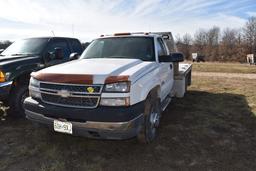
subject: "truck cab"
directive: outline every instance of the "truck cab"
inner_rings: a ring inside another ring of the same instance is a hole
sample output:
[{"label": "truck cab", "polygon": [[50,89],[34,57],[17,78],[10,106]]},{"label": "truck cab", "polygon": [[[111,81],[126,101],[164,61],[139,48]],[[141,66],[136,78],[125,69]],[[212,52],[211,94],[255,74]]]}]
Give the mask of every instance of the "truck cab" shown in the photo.
[{"label": "truck cab", "polygon": [[30,97],[26,98],[24,102],[24,106],[26,115],[29,120],[46,125],[55,131],[64,133],[84,136],[93,138],[114,139],[128,139],[136,136],[141,141],[147,143],[153,141],[157,134],[157,129],[160,123],[161,114],[166,108],[173,97],[183,97],[186,91],[186,87],[191,84],[191,64],[178,64],[184,60],[183,54],[169,50],[175,49],[171,33],[120,33],[108,36],[103,36],[94,40],[86,49],[78,60],[47,68],[31,74],[30,87]]},{"label": "truck cab", "polygon": [[55,37],[41,37],[39,38],[32,38],[22,39],[17,41],[12,44],[0,54],[0,100],[4,102],[5,104],[10,106],[11,114],[17,116],[25,116],[23,107],[23,103],[24,99],[28,96],[28,88],[30,76],[31,72],[50,66],[69,61],[70,54],[73,54],[73,56],[79,55],[83,52],[82,46],[79,40],[73,38]]}]

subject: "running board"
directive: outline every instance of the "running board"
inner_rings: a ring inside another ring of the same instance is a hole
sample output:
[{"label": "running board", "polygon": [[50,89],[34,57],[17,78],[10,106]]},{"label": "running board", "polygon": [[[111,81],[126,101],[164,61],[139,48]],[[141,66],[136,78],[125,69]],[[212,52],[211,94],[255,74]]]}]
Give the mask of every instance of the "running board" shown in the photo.
[{"label": "running board", "polygon": [[163,101],[161,104],[161,108],[162,112],[165,110],[171,101],[171,97],[169,94]]}]

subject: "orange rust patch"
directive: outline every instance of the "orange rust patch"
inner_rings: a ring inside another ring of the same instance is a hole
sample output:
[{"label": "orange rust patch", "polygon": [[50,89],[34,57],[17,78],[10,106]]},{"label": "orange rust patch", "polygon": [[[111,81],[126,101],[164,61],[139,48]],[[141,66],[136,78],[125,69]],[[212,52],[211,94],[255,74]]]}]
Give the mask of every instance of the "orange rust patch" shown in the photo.
[{"label": "orange rust patch", "polygon": [[105,84],[113,83],[118,82],[122,82],[129,81],[129,76],[111,76],[107,77],[107,79],[105,80]]},{"label": "orange rust patch", "polygon": [[93,84],[93,77],[92,75],[88,75],[70,74],[59,74],[49,73],[45,73],[35,72],[37,73],[32,73],[31,76],[40,81],[50,82],[59,83],[79,84]]}]

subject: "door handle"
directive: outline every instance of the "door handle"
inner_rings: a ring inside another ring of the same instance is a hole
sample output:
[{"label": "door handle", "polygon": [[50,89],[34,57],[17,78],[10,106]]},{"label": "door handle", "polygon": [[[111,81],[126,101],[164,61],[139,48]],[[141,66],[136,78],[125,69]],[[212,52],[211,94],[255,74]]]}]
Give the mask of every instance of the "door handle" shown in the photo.
[{"label": "door handle", "polygon": [[173,67],[171,63],[170,65],[170,69],[174,68]]}]

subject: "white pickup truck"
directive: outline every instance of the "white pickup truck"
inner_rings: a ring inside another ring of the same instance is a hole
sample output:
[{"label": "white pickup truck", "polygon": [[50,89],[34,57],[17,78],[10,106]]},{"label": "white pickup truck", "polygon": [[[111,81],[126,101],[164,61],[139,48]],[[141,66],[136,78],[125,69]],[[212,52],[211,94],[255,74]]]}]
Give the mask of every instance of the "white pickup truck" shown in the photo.
[{"label": "white pickup truck", "polygon": [[136,137],[143,142],[148,143],[155,139],[160,121],[161,115],[170,102],[173,97],[183,97],[187,89],[187,86],[191,84],[191,70],[192,66],[189,64],[179,64],[184,58],[181,53],[176,53],[172,36],[170,32],[162,32],[160,33],[120,33],[109,36],[102,36],[92,42],[78,59],[62,64],[47,68],[31,74],[30,85],[29,84],[30,97],[25,99],[24,104],[26,116],[29,120],[46,125],[55,131],[58,132],[95,138],[112,139],[125,139]]}]

